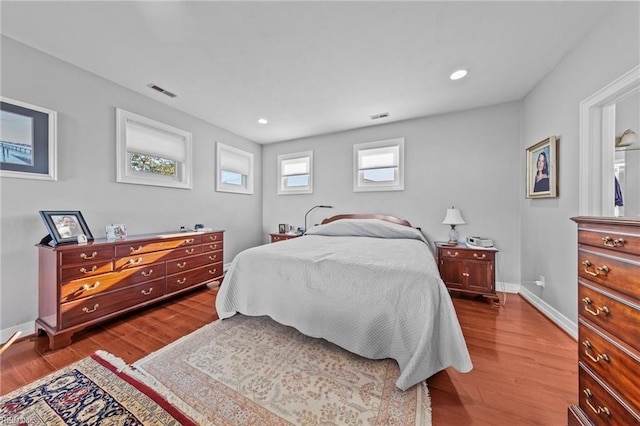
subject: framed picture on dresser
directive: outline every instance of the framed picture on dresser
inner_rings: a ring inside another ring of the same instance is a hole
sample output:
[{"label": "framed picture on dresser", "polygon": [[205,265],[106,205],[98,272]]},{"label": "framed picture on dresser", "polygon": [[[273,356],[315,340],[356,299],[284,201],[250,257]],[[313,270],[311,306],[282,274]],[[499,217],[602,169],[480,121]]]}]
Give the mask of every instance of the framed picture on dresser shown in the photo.
[{"label": "framed picture on dresser", "polygon": [[[94,238],[80,211],[64,210],[66,211],[39,211],[40,215],[48,229],[50,238],[54,245],[76,243],[79,241],[78,237],[82,235],[86,237],[86,241],[92,241]],[[85,239],[81,237],[82,241]]]},{"label": "framed picture on dresser", "polygon": [[526,149],[526,165],[527,175],[526,194],[527,198],[552,198],[558,196],[558,155],[557,146],[558,142],[555,136],[550,137]]}]

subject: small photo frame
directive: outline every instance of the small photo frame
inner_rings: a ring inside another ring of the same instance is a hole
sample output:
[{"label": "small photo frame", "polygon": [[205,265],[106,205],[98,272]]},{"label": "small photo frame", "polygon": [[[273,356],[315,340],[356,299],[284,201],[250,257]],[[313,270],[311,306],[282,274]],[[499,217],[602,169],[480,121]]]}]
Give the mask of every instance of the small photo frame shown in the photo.
[{"label": "small photo frame", "polygon": [[88,241],[94,241],[93,236],[80,211],[39,211],[40,214],[49,232],[51,239],[55,245],[64,244],[77,243],[79,235],[84,235]]},{"label": "small photo frame", "polygon": [[56,143],[57,112],[41,107],[4,97],[0,97],[0,164],[0,177],[48,180],[57,180]]},{"label": "small photo frame", "polygon": [[278,231],[282,234],[287,232],[287,225],[285,224],[279,224]]},{"label": "small photo frame", "polygon": [[105,226],[107,240],[121,240],[126,239],[127,235],[127,229],[125,224],[113,224]]},{"label": "small photo frame", "polygon": [[550,137],[526,149],[527,165],[527,173],[526,198],[552,198],[558,196],[558,153],[557,146],[558,142],[555,136]]}]

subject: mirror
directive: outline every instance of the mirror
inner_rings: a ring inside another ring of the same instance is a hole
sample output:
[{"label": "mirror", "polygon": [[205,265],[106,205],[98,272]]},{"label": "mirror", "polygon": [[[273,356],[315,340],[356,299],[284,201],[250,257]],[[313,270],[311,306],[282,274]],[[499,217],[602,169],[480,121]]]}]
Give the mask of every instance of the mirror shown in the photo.
[{"label": "mirror", "polygon": [[[618,217],[640,217],[640,143],[635,143],[628,146],[616,146],[614,158],[614,171],[619,187],[619,192],[614,194],[614,215]],[[620,137],[627,129],[632,129],[637,135],[640,131],[640,93],[636,93],[616,103],[615,130],[616,136]]]}]

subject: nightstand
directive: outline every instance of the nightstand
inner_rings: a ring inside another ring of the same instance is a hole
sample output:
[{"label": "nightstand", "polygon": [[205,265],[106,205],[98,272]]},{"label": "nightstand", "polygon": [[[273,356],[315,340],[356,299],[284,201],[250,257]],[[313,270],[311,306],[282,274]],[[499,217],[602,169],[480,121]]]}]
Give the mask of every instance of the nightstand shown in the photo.
[{"label": "nightstand", "polygon": [[462,293],[475,294],[498,301],[498,297],[495,291],[495,257],[498,250],[494,248],[477,248],[465,244],[451,245],[446,243],[436,242],[438,267],[441,277],[450,291],[457,291]]},{"label": "nightstand", "polygon": [[298,237],[302,235],[296,235],[281,233],[271,233],[270,236],[270,242],[272,243],[276,242],[290,239]]}]

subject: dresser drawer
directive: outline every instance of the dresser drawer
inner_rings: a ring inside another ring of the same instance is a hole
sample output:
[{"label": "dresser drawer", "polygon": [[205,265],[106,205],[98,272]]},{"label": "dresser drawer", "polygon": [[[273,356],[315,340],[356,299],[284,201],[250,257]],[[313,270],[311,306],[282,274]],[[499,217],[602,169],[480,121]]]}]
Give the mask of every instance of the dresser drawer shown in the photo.
[{"label": "dresser drawer", "polygon": [[113,264],[110,258],[109,260],[93,260],[84,264],[79,264],[71,266],[63,267],[60,270],[60,281],[65,281],[107,273],[113,271]]},{"label": "dresser drawer", "polygon": [[222,260],[221,256],[222,252],[211,252],[193,256],[185,257],[178,259],[168,261],[166,265],[167,267],[167,274],[169,275],[188,271],[188,270],[205,265],[217,262]]},{"label": "dresser drawer", "polygon": [[223,270],[223,266],[222,262],[217,263],[190,270],[183,273],[179,273],[167,276],[167,293],[171,293],[222,277]]},{"label": "dresser drawer", "polygon": [[640,416],[631,409],[625,402],[620,400],[618,395],[613,395],[606,390],[601,381],[597,379],[593,373],[581,363],[579,363],[579,405],[582,410],[595,425],[618,426],[627,426],[640,424]]},{"label": "dresser drawer", "polygon": [[82,265],[89,263],[93,264],[98,263],[103,263],[112,259],[114,251],[113,246],[88,245],[78,249],[66,250],[61,250],[59,254],[60,256],[60,260],[59,264],[62,266],[75,265],[79,264]]},{"label": "dresser drawer", "polygon": [[488,261],[494,259],[495,255],[495,251],[491,250],[483,250],[461,249],[454,247],[449,248],[447,247],[439,247],[440,256],[444,258],[453,258],[469,260],[486,260]]},{"label": "dresser drawer", "polygon": [[640,255],[640,234],[638,234],[637,229],[633,229],[623,226],[606,226],[590,224],[584,227],[580,227],[578,231],[578,243],[606,249],[613,253],[617,252],[621,252]]},{"label": "dresser drawer", "polygon": [[202,237],[202,243],[204,244],[214,242],[222,242],[223,240],[223,234],[222,232],[218,232],[216,233],[204,234]]},{"label": "dresser drawer", "polygon": [[164,277],[166,273],[166,267],[164,262],[128,269],[124,271],[94,276],[88,278],[75,280],[62,284],[61,289],[61,302],[64,303],[100,293],[117,290],[123,288],[146,281],[154,280],[160,277]]},{"label": "dresser drawer", "polygon": [[100,318],[115,312],[146,302],[151,301],[163,295],[165,287],[165,279],[161,278],[156,280],[144,283],[114,292],[98,295],[62,304],[61,307],[61,327],[66,328]]},{"label": "dresser drawer", "polygon": [[640,382],[638,382],[638,373],[640,369],[640,357],[638,353],[596,327],[581,319],[579,319],[579,339],[580,347],[579,358],[581,362],[614,389],[625,389],[624,397],[632,406],[640,407]]},{"label": "dresser drawer", "polygon": [[217,242],[207,242],[202,245],[203,249],[203,251],[207,252],[210,251],[219,251],[223,250],[223,243],[224,242],[221,241]]},{"label": "dresser drawer", "polygon": [[202,244],[202,235],[190,235],[183,238],[161,239],[156,239],[152,241],[132,241],[125,243],[117,244],[115,250],[116,257],[131,256],[158,251],[194,246]]},{"label": "dresser drawer", "polygon": [[578,276],[593,282],[637,298],[638,289],[640,289],[640,274],[638,270],[640,266],[640,257],[624,253],[614,253],[605,249],[579,245],[578,256]]},{"label": "dresser drawer", "polygon": [[579,317],[600,327],[620,340],[629,344],[636,350],[640,350],[640,339],[638,339],[638,330],[640,330],[640,307],[635,303],[630,301],[620,294],[596,288],[579,279],[578,291],[579,303]]}]

